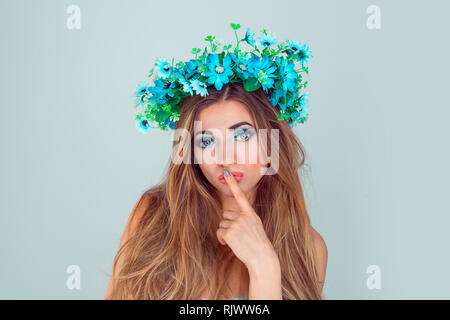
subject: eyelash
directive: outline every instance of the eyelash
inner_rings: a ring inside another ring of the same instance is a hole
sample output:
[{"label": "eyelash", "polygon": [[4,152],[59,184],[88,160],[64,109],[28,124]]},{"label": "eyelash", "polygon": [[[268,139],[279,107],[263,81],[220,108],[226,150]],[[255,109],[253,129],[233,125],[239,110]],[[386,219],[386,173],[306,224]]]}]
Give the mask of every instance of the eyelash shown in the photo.
[{"label": "eyelash", "polygon": [[[253,134],[254,133],[249,132],[248,129],[242,129],[237,131],[240,132],[233,137],[235,138],[244,134],[248,135],[248,138],[243,142],[249,141]],[[203,149],[211,145],[203,146],[205,139],[206,138],[202,138],[198,140],[198,145]],[[206,140],[207,141],[215,141],[215,139],[211,137],[207,137]]]}]

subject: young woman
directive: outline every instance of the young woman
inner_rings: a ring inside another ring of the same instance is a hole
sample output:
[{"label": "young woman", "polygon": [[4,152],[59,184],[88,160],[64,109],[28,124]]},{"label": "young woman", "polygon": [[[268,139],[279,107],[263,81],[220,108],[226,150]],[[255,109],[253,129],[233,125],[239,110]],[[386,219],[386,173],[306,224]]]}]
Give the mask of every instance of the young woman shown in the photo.
[{"label": "young woman", "polygon": [[[278,110],[272,106],[261,88],[248,93],[240,83],[228,83],[219,91],[211,87],[207,96],[194,95],[183,99],[175,129],[185,129],[189,138],[174,141],[173,150],[192,161],[170,162],[164,179],[159,184],[144,192],[132,211],[121,240],[119,250],[114,260],[112,274],[104,299],[321,299],[327,264],[327,248],[323,239],[311,225],[306,208],[298,170],[304,163],[304,149],[287,121],[277,119]],[[257,161],[250,162],[247,156],[254,142],[265,150],[271,150],[271,132],[278,128],[278,153],[269,157],[277,156],[278,165],[274,174],[263,174],[272,164],[260,160],[266,156],[257,151]],[[226,139],[230,139],[240,150],[231,155],[226,149]],[[200,121],[203,132],[194,136],[194,121]],[[267,147],[263,147],[260,129],[267,129]]]}]

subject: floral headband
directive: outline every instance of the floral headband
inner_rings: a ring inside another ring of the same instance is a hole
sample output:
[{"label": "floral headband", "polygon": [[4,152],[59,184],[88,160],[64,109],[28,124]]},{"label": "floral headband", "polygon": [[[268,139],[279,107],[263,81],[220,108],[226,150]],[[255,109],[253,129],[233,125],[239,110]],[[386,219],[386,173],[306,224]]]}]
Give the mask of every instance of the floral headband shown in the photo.
[{"label": "floral headband", "polygon": [[[275,37],[264,29],[258,41],[254,40],[254,33],[247,28],[244,38],[239,40],[236,30],[240,29],[240,24],[231,24],[236,36],[237,45],[231,53],[231,44],[223,46],[222,52],[218,52],[218,48],[221,44],[214,36],[208,35],[205,39],[210,45],[211,53],[206,46],[201,54],[201,48],[193,48],[192,53],[196,57],[186,62],[178,62],[175,66],[172,58],[171,64],[164,58],[158,58],[148,76],[153,82],[153,86],[143,82],[137,88],[133,96],[136,108],[141,107],[136,116],[136,126],[143,133],[147,133],[150,128],[159,128],[163,130],[174,129],[176,120],[178,121],[181,102],[186,96],[199,95],[204,96],[208,95],[208,85],[213,85],[217,90],[221,90],[224,84],[238,82],[242,83],[245,90],[249,92],[262,88],[272,105],[280,110],[279,119],[287,120],[290,126],[294,126],[298,123],[304,123],[308,116],[308,92],[300,94],[300,90],[306,87],[308,81],[302,82],[302,72],[309,74],[307,65],[312,56],[308,46],[291,40],[279,44],[274,48],[278,41]],[[241,42],[245,42],[254,49],[250,52],[243,51],[239,46]]]}]

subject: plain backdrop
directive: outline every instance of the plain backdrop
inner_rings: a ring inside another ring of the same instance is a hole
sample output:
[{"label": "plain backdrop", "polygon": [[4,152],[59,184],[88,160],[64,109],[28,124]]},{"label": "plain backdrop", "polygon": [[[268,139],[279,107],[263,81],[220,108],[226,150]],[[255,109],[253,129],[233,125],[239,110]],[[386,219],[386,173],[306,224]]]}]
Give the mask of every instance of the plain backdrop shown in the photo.
[{"label": "plain backdrop", "polygon": [[[447,38],[449,3],[445,1],[263,1],[131,1],[64,1],[0,0],[1,67],[0,126],[1,133],[0,214],[0,299],[103,299],[108,280],[102,271],[110,272],[124,227],[133,206],[143,192],[161,179],[170,159],[171,133],[156,130],[145,136],[136,129],[134,104],[131,98],[138,84],[144,81],[157,56],[178,61],[192,59],[191,48],[207,46],[204,36],[211,35],[235,45],[231,22],[241,24],[240,38],[248,27],[259,37],[264,27],[281,40],[295,40],[309,45],[313,55],[309,73],[310,117],[306,123],[294,129],[306,148],[308,173],[303,179],[312,224],[325,240],[328,248],[328,264],[324,293],[325,299],[448,299],[450,261],[447,246],[450,240],[448,189],[450,154],[448,147],[450,110],[448,101],[449,47]],[[81,11],[81,29],[67,29],[67,7],[77,4]],[[369,29],[366,23],[369,16],[365,9],[376,4],[381,10],[381,29]],[[69,289],[67,267],[77,265],[81,271],[81,289]],[[366,283],[371,276],[371,265],[379,269],[381,288],[372,290]]]}]

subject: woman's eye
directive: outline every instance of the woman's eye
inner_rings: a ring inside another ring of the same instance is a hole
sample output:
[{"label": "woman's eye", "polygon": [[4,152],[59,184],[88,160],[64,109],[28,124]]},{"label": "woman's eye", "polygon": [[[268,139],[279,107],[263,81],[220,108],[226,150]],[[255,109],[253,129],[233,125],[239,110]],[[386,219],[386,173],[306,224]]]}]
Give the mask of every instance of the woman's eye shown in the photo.
[{"label": "woman's eye", "polygon": [[209,146],[214,143],[214,138],[210,138],[206,137],[207,138],[202,138],[199,140],[199,144],[201,148],[205,148]]},{"label": "woman's eye", "polygon": [[241,140],[242,141],[247,141],[251,138],[252,134],[252,133],[247,130],[249,129],[241,129],[243,130],[238,130],[236,136],[235,134],[235,138],[239,137]]}]

